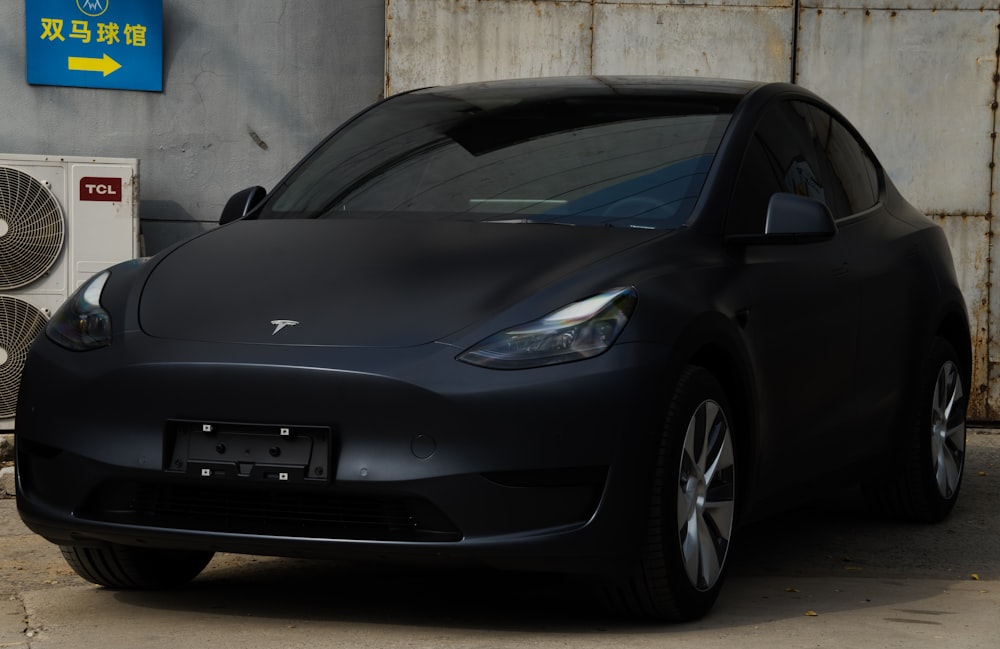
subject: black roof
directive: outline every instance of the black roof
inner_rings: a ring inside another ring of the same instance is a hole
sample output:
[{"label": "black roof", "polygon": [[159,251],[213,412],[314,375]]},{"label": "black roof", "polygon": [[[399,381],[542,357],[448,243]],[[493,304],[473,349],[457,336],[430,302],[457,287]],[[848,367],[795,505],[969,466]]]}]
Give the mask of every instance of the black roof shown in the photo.
[{"label": "black roof", "polygon": [[484,109],[498,108],[518,102],[540,103],[570,99],[594,99],[618,97],[651,98],[672,101],[707,103],[717,103],[723,111],[729,110],[751,91],[765,84],[761,82],[690,77],[624,76],[582,76],[529,78],[479,82],[419,89],[407,94],[430,95],[460,100]]}]

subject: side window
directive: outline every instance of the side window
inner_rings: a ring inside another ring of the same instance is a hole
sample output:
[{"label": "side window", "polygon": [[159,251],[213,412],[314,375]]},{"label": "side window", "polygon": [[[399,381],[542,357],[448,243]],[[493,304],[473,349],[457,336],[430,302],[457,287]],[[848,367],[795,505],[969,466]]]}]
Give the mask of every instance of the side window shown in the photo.
[{"label": "side window", "polygon": [[878,168],[863,146],[844,125],[825,111],[813,105],[796,101],[780,101],[767,108],[756,128],[745,154],[732,196],[726,230],[729,234],[757,234],[763,232],[768,201],[773,193],[786,192],[809,197],[826,203],[835,219],[842,219],[870,208],[878,202],[879,183]]},{"label": "side window", "polygon": [[865,148],[844,125],[820,108],[812,105],[803,105],[813,124],[817,138],[816,143],[823,155],[828,160],[831,177],[829,182],[836,185],[846,201],[846,209],[848,216],[869,209],[877,203],[879,188],[877,166],[867,153]]},{"label": "side window", "polygon": [[784,192],[807,196],[831,204],[831,192],[825,185],[828,163],[815,144],[815,129],[812,122],[799,106],[790,102],[778,102],[768,108],[758,123],[744,156],[731,199],[726,231],[731,234],[758,234],[763,232],[768,202],[773,193]]}]

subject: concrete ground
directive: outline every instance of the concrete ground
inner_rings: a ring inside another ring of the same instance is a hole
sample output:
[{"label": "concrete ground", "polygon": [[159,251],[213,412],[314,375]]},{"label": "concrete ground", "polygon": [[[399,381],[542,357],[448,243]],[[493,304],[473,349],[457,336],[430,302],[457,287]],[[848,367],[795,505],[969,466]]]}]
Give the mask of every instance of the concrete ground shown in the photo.
[{"label": "concrete ground", "polygon": [[159,593],[114,592],[82,582],[63,562],[57,548],[30,533],[20,522],[12,499],[0,500],[0,649],[91,648],[110,649],[197,646],[219,648],[334,647],[465,648],[710,647],[737,646],[743,648],[826,647],[838,649],[892,647],[950,649],[1000,647],[1000,433],[970,430],[964,489],[953,515],[938,526],[916,526],[885,522],[864,513],[850,497],[807,507],[743,530],[723,593],[713,612],[702,621],[680,625],[642,625],[609,616],[574,580],[490,572],[397,570],[324,562],[220,555],[188,589]]}]

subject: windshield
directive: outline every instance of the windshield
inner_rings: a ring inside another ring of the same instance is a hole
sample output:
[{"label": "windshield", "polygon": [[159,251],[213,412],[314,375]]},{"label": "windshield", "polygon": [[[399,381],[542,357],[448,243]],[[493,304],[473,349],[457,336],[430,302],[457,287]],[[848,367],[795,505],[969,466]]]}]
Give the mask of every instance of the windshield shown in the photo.
[{"label": "windshield", "polygon": [[647,97],[612,96],[529,99],[504,95],[473,98],[442,92],[425,91],[396,97],[369,110],[337,132],[276,189],[259,218],[419,218],[671,229],[683,225],[690,215],[729,120],[714,107]]}]

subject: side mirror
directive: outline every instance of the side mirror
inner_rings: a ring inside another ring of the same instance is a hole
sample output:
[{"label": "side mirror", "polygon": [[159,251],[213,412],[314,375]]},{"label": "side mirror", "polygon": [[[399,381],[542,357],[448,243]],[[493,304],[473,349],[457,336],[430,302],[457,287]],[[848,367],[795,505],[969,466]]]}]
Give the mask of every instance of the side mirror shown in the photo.
[{"label": "side mirror", "polygon": [[772,196],[769,202],[765,225],[764,239],[769,243],[776,243],[780,240],[789,240],[793,242],[823,241],[831,238],[837,233],[837,227],[828,206],[821,201],[789,193],[777,193]]},{"label": "side mirror", "polygon": [[257,186],[253,186],[236,193],[228,200],[222,212],[218,224],[223,225],[242,218],[251,212],[263,199],[266,195],[266,191],[263,187]]}]

